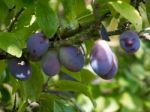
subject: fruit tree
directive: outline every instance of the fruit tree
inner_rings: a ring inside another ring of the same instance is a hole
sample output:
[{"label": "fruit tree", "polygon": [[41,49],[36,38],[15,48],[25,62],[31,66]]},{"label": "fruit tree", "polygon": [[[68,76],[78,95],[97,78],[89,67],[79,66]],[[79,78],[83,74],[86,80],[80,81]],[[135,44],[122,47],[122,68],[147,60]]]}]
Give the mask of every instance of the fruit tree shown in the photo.
[{"label": "fruit tree", "polygon": [[150,0],[0,0],[0,111],[5,112],[149,112],[150,110]]}]

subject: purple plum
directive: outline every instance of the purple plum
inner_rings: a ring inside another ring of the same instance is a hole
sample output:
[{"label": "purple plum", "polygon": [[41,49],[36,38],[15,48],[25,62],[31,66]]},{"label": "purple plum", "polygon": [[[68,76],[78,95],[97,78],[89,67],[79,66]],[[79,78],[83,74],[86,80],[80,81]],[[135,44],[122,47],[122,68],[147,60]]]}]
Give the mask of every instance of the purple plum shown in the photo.
[{"label": "purple plum", "polygon": [[27,50],[32,56],[33,57],[37,58],[40,57],[45,53],[46,53],[47,49],[48,51],[49,45],[49,41],[47,37],[44,37],[46,36],[42,33],[38,33],[34,34],[30,37],[29,38],[27,41]]},{"label": "purple plum", "polygon": [[13,58],[14,59],[9,59],[8,62],[8,69],[13,76],[17,79],[21,80],[25,80],[29,78],[30,77],[32,73],[31,74],[32,69],[31,71],[31,67],[29,63],[29,62],[26,61],[21,59]]},{"label": "purple plum", "polygon": [[137,33],[132,31],[126,31],[120,35],[120,46],[128,53],[135,53],[140,47],[140,41],[139,37]]},{"label": "purple plum", "polygon": [[109,80],[113,78],[117,72],[118,70],[118,61],[114,53],[113,54],[113,64],[110,70],[108,70],[110,71],[105,74],[100,77],[106,80]]},{"label": "purple plum", "polygon": [[60,64],[58,58],[57,52],[54,50],[50,50],[50,52],[49,50],[47,54],[46,52],[46,54],[43,58],[41,63],[42,69],[45,74],[49,76],[53,76],[59,73],[60,69]]},{"label": "purple plum", "polygon": [[111,70],[113,63],[112,65],[113,59],[112,52],[106,41],[102,40],[97,40],[94,45],[91,52],[90,59],[90,64],[95,73],[99,75],[100,76],[104,75],[105,74],[109,71]]},{"label": "purple plum", "polygon": [[81,70],[84,65],[84,56],[81,51],[81,50],[75,47],[76,46],[69,45],[65,45],[67,46],[61,46],[59,50],[59,58],[62,65],[63,63],[64,67],[65,67],[69,70],[73,72],[77,72]]}]

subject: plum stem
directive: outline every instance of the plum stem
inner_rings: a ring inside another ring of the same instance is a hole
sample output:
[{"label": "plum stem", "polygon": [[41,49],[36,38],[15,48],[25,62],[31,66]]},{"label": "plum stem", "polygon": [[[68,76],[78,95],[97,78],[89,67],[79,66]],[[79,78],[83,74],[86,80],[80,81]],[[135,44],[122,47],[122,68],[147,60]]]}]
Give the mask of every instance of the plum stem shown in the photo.
[{"label": "plum stem", "polygon": [[51,77],[50,78],[50,75],[43,86],[43,90],[44,92],[47,91],[48,87],[48,84]]}]

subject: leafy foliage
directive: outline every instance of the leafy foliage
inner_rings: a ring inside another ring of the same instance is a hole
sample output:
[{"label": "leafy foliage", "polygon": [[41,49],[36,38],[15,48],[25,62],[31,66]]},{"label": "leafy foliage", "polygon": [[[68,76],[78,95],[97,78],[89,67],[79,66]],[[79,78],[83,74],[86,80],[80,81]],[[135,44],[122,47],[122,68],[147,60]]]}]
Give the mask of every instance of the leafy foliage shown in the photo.
[{"label": "leafy foliage", "polygon": [[[150,34],[149,30],[150,24],[150,1],[140,0],[94,0],[92,3],[92,0],[1,0],[0,3],[0,75],[0,111],[29,112],[150,112],[150,57],[149,59],[150,51]],[[61,80],[59,73],[54,76],[48,76],[42,71],[40,63],[42,56],[35,60],[26,49],[26,43],[29,37],[37,32],[41,32],[47,35],[43,38],[48,38],[53,48],[49,48],[50,51],[51,49],[58,51],[62,45],[73,45],[80,49],[84,55],[85,61],[84,67],[79,72],[71,72],[63,66],[60,67],[60,73],[62,72],[74,78],[74,81],[66,79],[67,80]],[[102,25],[106,27],[105,32],[110,37],[105,40],[110,40],[109,44],[116,55],[118,59],[118,72],[112,80],[105,80],[101,78],[94,72],[89,64],[91,50],[95,40],[106,38],[100,33]],[[22,81],[14,78],[7,67],[7,59],[15,58],[21,58],[31,62],[32,70],[32,75],[28,80]],[[119,35],[126,30],[133,30],[139,34],[141,38],[141,48],[134,54],[125,53],[119,44]]]}]

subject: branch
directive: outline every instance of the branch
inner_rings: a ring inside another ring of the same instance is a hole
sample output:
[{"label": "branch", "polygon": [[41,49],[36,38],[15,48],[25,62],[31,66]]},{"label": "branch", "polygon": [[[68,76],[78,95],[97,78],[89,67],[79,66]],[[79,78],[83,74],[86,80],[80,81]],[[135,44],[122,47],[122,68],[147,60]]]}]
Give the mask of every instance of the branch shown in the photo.
[{"label": "branch", "polygon": [[[91,30],[96,29],[94,28],[98,28],[96,27],[100,25],[101,24],[97,24],[97,20],[95,19],[90,22],[86,24],[79,24],[79,27],[75,29],[71,30],[65,30],[62,32],[60,34],[61,39],[65,39],[73,36],[82,32],[86,32],[85,31],[90,29]],[[103,21],[105,19],[110,16],[110,12],[109,12],[105,14],[100,18],[99,17],[99,21]]]},{"label": "branch", "polygon": [[[94,11],[92,15],[92,16],[96,17],[95,18],[89,22],[85,24],[86,23],[82,24],[78,24],[80,25],[75,29],[72,30],[68,29],[64,29],[61,31],[60,32],[58,28],[58,30],[54,36],[53,38],[49,39],[49,42],[50,40],[52,44],[56,47],[61,45],[70,43],[75,44],[80,44],[84,42],[85,40],[90,39],[91,39],[92,36],[92,39],[99,39],[100,37],[99,31],[100,29],[101,22],[110,16],[112,16],[110,12],[108,12],[102,16],[99,16],[96,11],[97,10],[99,10],[96,8],[100,8],[99,7],[95,4],[92,5],[96,5],[94,8],[95,13]],[[10,32],[11,32],[14,26],[22,12],[23,12],[24,8],[21,8],[15,16],[14,18],[8,27],[7,31]],[[114,31],[108,32],[109,36],[118,35],[119,35],[128,29],[122,28],[119,29]],[[9,58],[7,53],[0,53],[0,60],[4,59],[8,59]],[[77,36],[77,38],[70,38],[74,36]],[[144,36],[139,36],[142,38],[144,38]],[[24,54],[26,53],[25,51]],[[83,35],[84,33],[84,37]],[[67,38],[67,42],[66,40]],[[81,38],[78,38],[79,37]]]}]

